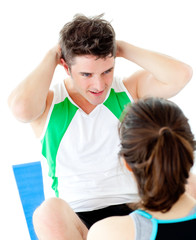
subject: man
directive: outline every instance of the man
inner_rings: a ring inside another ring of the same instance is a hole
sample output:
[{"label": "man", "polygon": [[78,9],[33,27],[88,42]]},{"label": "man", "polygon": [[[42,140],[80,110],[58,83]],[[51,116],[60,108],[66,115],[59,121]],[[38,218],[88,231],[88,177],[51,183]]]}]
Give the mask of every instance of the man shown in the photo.
[{"label": "man", "polygon": [[[14,90],[9,99],[9,104],[12,111],[19,120],[30,123],[37,137],[41,138],[43,156],[47,159],[49,174],[52,180],[52,187],[57,197],[46,200],[36,211],[34,215],[34,226],[39,239],[86,239],[88,228],[95,222],[106,217],[116,215],[125,215],[131,212],[126,203],[137,201],[137,193],[135,185],[130,189],[129,174],[119,163],[118,157],[119,141],[117,126],[125,105],[140,98],[152,96],[167,98],[174,96],[188,83],[192,76],[192,69],[186,64],[165,55],[143,49],[122,41],[116,41],[114,31],[111,25],[100,16],[89,18],[78,14],[73,20],[65,25],[61,31],[59,45],[52,48],[34,71]],[[137,72],[123,80],[114,77],[115,57],[122,57],[140,66],[143,70]],[[50,87],[55,69],[59,63],[63,66],[69,78],[57,84],[52,91]]]}]

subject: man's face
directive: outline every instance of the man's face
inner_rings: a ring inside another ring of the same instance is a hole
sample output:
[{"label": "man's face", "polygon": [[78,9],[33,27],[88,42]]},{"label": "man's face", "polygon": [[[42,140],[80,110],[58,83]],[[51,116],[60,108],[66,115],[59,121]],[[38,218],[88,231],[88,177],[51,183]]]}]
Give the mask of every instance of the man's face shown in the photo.
[{"label": "man's face", "polygon": [[74,63],[71,67],[70,71],[73,83],[74,88],[80,95],[81,96],[90,103],[94,105],[96,105],[100,104],[104,101],[108,91],[110,88],[113,80],[114,66],[115,62],[114,57],[108,57],[104,59],[102,58],[97,59],[97,57],[90,55],[84,55],[82,56],[77,56],[75,59]]}]

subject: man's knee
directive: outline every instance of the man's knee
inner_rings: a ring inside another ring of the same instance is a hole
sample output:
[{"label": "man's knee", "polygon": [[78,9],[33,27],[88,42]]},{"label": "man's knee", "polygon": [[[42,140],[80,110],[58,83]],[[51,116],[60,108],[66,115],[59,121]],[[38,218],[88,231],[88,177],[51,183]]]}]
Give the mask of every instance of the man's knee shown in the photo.
[{"label": "man's knee", "polygon": [[87,231],[88,231],[86,227],[77,216],[70,207],[64,200],[57,198],[52,198],[43,202],[35,211],[33,217],[33,222],[35,230],[40,239],[86,239]]},{"label": "man's knee", "polygon": [[51,221],[56,221],[56,217],[57,218],[59,219],[63,212],[63,216],[65,219],[66,215],[66,208],[68,212],[69,207],[67,203],[63,200],[58,198],[51,198],[46,200],[35,210],[35,211],[33,215],[33,222],[35,226],[39,226],[40,224],[49,225],[53,222]]}]

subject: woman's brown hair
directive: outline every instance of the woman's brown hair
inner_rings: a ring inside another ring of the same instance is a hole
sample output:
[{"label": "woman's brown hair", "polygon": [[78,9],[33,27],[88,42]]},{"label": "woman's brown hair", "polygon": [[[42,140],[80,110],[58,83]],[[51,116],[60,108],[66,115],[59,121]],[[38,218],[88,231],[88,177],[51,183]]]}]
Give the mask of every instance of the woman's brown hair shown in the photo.
[{"label": "woman's brown hair", "polygon": [[192,133],[187,119],[180,108],[174,102],[160,98],[149,98],[144,100],[140,100],[127,108],[125,116],[119,129],[121,144],[121,149],[119,155],[124,158],[127,163],[131,168],[135,176],[138,187],[138,191],[141,198],[139,206],[149,210],[167,212],[185,191],[185,185],[189,176],[190,168],[192,167],[194,158],[194,151],[196,147],[193,134]]}]

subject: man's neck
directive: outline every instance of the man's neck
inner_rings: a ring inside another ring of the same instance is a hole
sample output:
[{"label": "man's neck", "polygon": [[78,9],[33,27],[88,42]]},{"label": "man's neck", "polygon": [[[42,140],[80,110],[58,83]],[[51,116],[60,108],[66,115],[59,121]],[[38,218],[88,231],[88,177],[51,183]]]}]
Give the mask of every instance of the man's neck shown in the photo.
[{"label": "man's neck", "polygon": [[70,98],[71,98],[73,102],[83,110],[86,114],[90,114],[96,107],[97,106],[90,103],[82,96],[75,90],[71,83],[70,79],[68,79],[64,80],[64,82],[65,86]]}]

